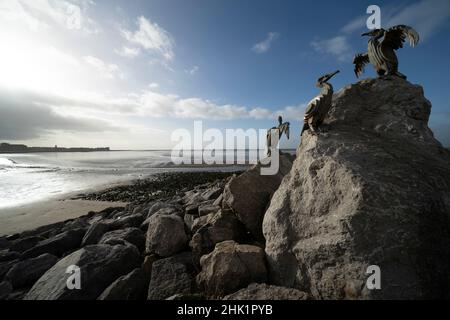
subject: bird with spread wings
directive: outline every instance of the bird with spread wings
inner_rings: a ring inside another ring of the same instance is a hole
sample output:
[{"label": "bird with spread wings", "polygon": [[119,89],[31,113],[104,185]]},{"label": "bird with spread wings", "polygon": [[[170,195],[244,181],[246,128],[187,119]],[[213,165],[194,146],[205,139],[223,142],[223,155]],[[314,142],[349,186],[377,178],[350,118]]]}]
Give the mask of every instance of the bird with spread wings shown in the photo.
[{"label": "bird with spread wings", "polygon": [[395,51],[403,47],[405,40],[408,39],[411,46],[413,47],[417,45],[419,41],[419,34],[411,27],[404,25],[397,25],[386,30],[384,29],[375,29],[369,32],[362,34],[362,36],[369,36],[368,47],[367,53],[357,54],[353,60],[355,76],[359,77],[364,71],[365,64],[371,63],[379,76],[394,75],[406,79],[406,76],[402,74],[398,71],[398,59]]}]

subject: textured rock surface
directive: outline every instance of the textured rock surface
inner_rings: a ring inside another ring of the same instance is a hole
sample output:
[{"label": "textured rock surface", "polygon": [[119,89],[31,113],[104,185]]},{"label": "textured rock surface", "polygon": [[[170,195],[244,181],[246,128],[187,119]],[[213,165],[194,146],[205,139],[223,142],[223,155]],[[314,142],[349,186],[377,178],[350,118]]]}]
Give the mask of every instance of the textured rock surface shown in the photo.
[{"label": "textured rock surface", "polygon": [[[436,141],[427,125],[431,104],[424,98],[422,88],[400,79],[377,80],[369,79],[347,87],[335,95],[333,106],[323,128],[328,132],[317,137],[305,132],[291,171],[284,179],[274,196],[266,213],[263,226],[271,280],[274,284],[297,288],[311,293],[314,298],[409,298],[442,298],[447,296],[450,288],[450,191],[450,153]],[[381,290],[368,290],[365,285],[368,276],[366,270],[369,265],[378,265],[381,269]]]},{"label": "textured rock surface", "polygon": [[[141,259],[135,246],[128,246],[118,245],[114,246],[106,245],[91,245],[77,251],[59,261],[38,280],[27,294],[25,300],[94,300],[114,281],[119,277],[130,272],[141,264]],[[81,290],[69,290],[67,287],[67,280],[70,275],[66,273],[68,267],[74,265],[80,267],[81,283]]]},{"label": "textured rock surface", "polygon": [[216,244],[228,240],[240,241],[245,235],[245,229],[241,222],[236,217],[232,212],[221,211],[210,217],[208,221],[203,226],[199,228],[193,236],[189,244],[194,254],[198,259],[203,255],[211,252],[214,248]]},{"label": "textured rock surface", "polygon": [[223,199],[222,206],[226,209],[230,209],[236,214],[239,219],[256,238],[262,239],[262,229],[261,227],[265,211],[273,193],[276,191],[283,178],[289,171],[292,165],[291,158],[287,155],[282,154],[280,157],[280,167],[277,175],[261,175],[261,165],[256,165],[240,175],[231,179],[225,187],[223,195]]},{"label": "textured rock surface", "polygon": [[5,276],[5,279],[9,281],[15,289],[32,285],[49,269],[57,262],[58,258],[50,254],[42,254],[40,256],[22,261],[14,265]]},{"label": "textured rock surface", "polygon": [[254,282],[259,283],[267,281],[267,273],[264,256],[264,251],[259,247],[248,245],[240,245],[233,241],[226,241],[217,244],[213,252],[202,257],[200,261],[202,270],[196,278],[198,286],[206,292],[210,297],[220,297],[233,292]]},{"label": "textured rock surface", "polygon": [[105,233],[99,242],[99,244],[107,244],[111,245],[122,244],[126,241],[136,246],[140,250],[138,251],[143,251],[145,244],[145,237],[141,230],[137,228],[125,228],[127,229],[116,230]]},{"label": "textured rock surface", "polygon": [[149,286],[148,295],[148,300],[159,300],[168,298],[176,294],[191,294],[195,284],[194,270],[192,259],[192,255],[189,253],[182,253],[172,257],[159,260],[154,262],[152,268],[151,278]]},{"label": "textured rock surface", "polygon": [[56,235],[51,238],[44,240],[40,242],[34,247],[24,252],[23,257],[26,258],[32,258],[40,255],[44,253],[49,253],[58,256],[60,256],[69,251],[78,248],[80,245],[86,230],[82,229],[75,229],[73,230],[69,230]]},{"label": "textured rock surface", "polygon": [[142,269],[137,268],[128,274],[123,276],[119,278],[115,281],[109,286],[105,290],[98,298],[98,300],[145,300],[147,294],[148,282],[146,278]]},{"label": "textured rock surface", "polygon": [[97,244],[98,242],[102,237],[109,229],[109,225],[105,223],[101,222],[94,222],[88,229],[82,240],[82,246]]},{"label": "textured rock surface", "polygon": [[245,288],[240,290],[232,294],[225,296],[223,300],[304,300],[308,299],[308,295],[304,292],[300,291],[296,289],[274,286],[269,285],[265,284],[258,284],[254,283]]},{"label": "textured rock surface", "polygon": [[150,219],[147,233],[146,248],[147,253],[155,253],[163,257],[168,257],[182,250],[186,246],[188,239],[184,227],[184,222],[179,216],[173,215],[164,215],[154,214]]}]

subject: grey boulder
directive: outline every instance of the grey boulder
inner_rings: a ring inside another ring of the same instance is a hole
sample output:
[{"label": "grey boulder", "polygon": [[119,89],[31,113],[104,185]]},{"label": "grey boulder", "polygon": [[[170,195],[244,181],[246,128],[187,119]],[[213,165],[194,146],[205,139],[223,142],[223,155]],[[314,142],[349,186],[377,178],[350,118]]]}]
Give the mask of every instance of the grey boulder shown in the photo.
[{"label": "grey boulder", "polygon": [[[26,295],[24,300],[94,300],[114,281],[121,276],[128,273],[140,265],[141,259],[138,251],[135,246],[127,245],[129,246],[120,245],[112,246],[103,244],[87,246],[75,252],[59,261],[40,278]],[[81,289],[68,289],[67,282],[74,274],[66,273],[71,265],[79,267],[81,282]]]}]

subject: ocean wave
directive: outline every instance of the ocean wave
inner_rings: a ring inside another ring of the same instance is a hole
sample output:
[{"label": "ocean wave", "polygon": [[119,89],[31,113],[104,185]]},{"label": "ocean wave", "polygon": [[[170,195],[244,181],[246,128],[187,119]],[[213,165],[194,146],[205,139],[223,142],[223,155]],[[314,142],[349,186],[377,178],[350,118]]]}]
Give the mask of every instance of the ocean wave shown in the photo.
[{"label": "ocean wave", "polygon": [[16,166],[18,164],[15,161],[7,158],[0,158],[0,167],[3,168],[7,168]]}]

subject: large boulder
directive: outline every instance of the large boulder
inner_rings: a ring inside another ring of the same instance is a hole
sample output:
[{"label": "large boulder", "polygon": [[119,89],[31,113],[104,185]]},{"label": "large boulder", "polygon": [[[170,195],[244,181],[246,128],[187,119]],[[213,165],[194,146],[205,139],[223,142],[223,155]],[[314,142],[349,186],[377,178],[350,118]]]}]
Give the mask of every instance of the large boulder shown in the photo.
[{"label": "large boulder", "polygon": [[125,228],[127,229],[116,230],[105,233],[99,242],[99,244],[110,244],[108,245],[124,244],[124,240],[134,245],[141,251],[144,249],[146,240],[144,235],[140,229],[136,228]]},{"label": "large boulder", "polygon": [[43,254],[37,257],[21,261],[14,265],[8,272],[5,276],[5,279],[9,281],[15,289],[23,287],[31,286],[49,269],[58,261],[57,257],[50,254]]},{"label": "large boulder", "polygon": [[185,252],[172,257],[159,260],[153,262],[151,274],[151,278],[148,291],[148,300],[159,300],[166,299],[177,294],[186,294],[188,295],[192,293],[195,287],[195,269],[193,263],[192,254]]},{"label": "large boulder", "polygon": [[[102,244],[87,246],[75,252],[59,261],[40,278],[34,285],[24,298],[27,300],[94,300],[114,281],[121,276],[128,273],[139,266],[141,262],[141,258],[138,251],[135,246],[129,245],[119,245],[113,246]],[[75,266],[80,267],[81,289],[68,289],[67,284],[70,274],[66,272],[70,266]]]},{"label": "large boulder", "polygon": [[256,165],[240,175],[232,178],[226,185],[224,190],[222,204],[223,208],[232,210],[255,238],[262,239],[262,223],[265,212],[272,196],[279,186],[285,174],[287,174],[291,168],[292,164],[291,157],[286,154],[280,154],[278,174],[272,175],[261,175],[261,164]]},{"label": "large boulder", "polygon": [[153,214],[150,218],[147,234],[146,243],[146,249],[147,253],[155,253],[163,257],[168,257],[182,250],[186,246],[188,239],[184,227],[184,222],[178,215],[165,215]]},{"label": "large boulder", "polygon": [[245,245],[241,245],[233,241],[227,241],[217,244],[213,252],[202,257],[200,261],[201,271],[197,276],[196,280],[199,288],[206,292],[209,297],[220,297],[245,287],[252,283],[262,283],[267,281],[267,273],[264,255],[264,250],[257,246]]},{"label": "large boulder", "polygon": [[[271,282],[278,285],[292,287],[309,292],[317,299],[355,298],[360,299],[410,299],[447,297],[450,284],[450,152],[441,146],[427,125],[432,104],[424,97],[422,88],[399,78],[368,79],[347,87],[334,96],[334,105],[323,127],[327,131],[316,136],[305,131],[291,171],[284,179],[274,196],[265,216],[263,225]],[[366,274],[370,265],[379,266],[381,273],[381,290],[369,290],[366,284],[370,274]]]},{"label": "large boulder", "polygon": [[145,300],[147,295],[148,281],[145,276],[144,272],[140,268],[136,268],[128,274],[120,277],[104,290],[102,294],[98,298],[98,300],[123,300],[121,301],[130,300]]},{"label": "large boulder", "polygon": [[83,247],[88,245],[97,244],[103,236],[109,229],[110,227],[108,223],[103,223],[105,222],[97,221],[99,222],[94,222],[88,229],[82,240],[82,245]]},{"label": "large boulder", "polygon": [[11,294],[13,289],[12,285],[8,282],[6,281],[2,281],[4,282],[0,282],[0,300],[4,300]]},{"label": "large boulder", "polygon": [[44,253],[54,254],[52,255],[60,256],[69,251],[78,248],[80,245],[86,230],[84,229],[76,229],[63,232],[52,237],[39,242],[36,246],[28,250],[23,253],[23,258],[31,258],[36,257]]},{"label": "large boulder", "polygon": [[193,236],[189,244],[194,254],[198,259],[203,255],[212,252],[216,244],[228,240],[241,241],[245,236],[245,228],[241,222],[236,217],[233,213],[222,210],[216,214],[211,216],[204,216],[209,217],[208,221],[203,226],[199,228]]},{"label": "large boulder", "polygon": [[20,238],[12,242],[11,246],[9,248],[10,251],[21,252],[23,252],[29,249],[30,249],[42,241],[46,239],[45,238],[38,236],[30,236],[28,237]]},{"label": "large boulder", "polygon": [[240,290],[232,294],[225,296],[222,300],[307,300],[308,298],[307,293],[297,290],[297,289],[281,287],[264,284],[253,283],[246,288]]}]

